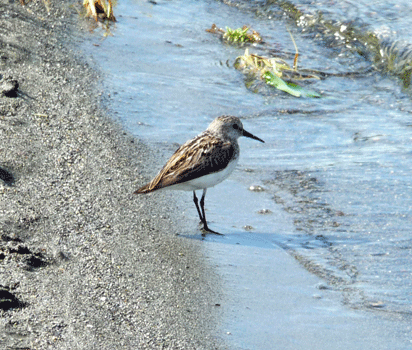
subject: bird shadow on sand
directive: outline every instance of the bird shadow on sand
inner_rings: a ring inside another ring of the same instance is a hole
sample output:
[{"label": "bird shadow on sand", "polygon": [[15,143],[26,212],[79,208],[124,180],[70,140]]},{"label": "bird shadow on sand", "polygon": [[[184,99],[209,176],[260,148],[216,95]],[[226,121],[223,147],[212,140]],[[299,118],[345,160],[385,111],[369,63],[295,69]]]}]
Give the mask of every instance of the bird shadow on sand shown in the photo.
[{"label": "bird shadow on sand", "polygon": [[259,232],[250,232],[239,230],[233,229],[229,231],[219,230],[222,235],[218,235],[209,233],[204,234],[199,228],[195,234],[183,233],[185,234],[179,234],[179,237],[183,237],[189,239],[203,241],[211,243],[215,243],[231,245],[240,245],[252,247],[256,247],[265,249],[269,249],[280,248],[284,249],[283,244],[280,242],[284,240],[284,237],[279,237],[278,235]]}]

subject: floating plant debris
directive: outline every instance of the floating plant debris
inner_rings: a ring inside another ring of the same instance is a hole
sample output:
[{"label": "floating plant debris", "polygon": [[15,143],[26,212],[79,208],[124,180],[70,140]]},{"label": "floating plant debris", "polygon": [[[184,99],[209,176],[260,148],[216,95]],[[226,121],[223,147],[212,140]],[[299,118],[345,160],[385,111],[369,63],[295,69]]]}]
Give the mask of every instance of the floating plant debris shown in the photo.
[{"label": "floating plant debris", "polygon": [[[283,80],[285,79],[299,81],[297,80],[317,79],[321,79],[317,76],[312,74],[305,74],[301,73],[295,68],[290,67],[283,59],[276,57],[269,58],[254,54],[250,54],[248,49],[246,49],[244,55],[237,57],[234,64],[235,68],[243,71],[246,73],[252,73],[258,78],[263,79],[267,84],[296,97],[322,97],[319,93],[307,89],[293,82]],[[294,65],[296,68],[297,62],[295,57]]]},{"label": "floating plant debris", "polygon": [[[278,57],[266,57],[255,54],[250,54],[248,48],[246,48],[244,55],[237,57],[234,64],[235,68],[250,76],[255,80],[259,79],[267,84],[296,97],[322,97],[319,93],[307,89],[297,84],[295,81],[311,79],[321,79],[316,75],[302,72],[297,70],[297,63],[299,54],[297,46],[291,33],[289,32],[296,51],[292,68],[286,61]],[[261,35],[247,26],[236,29],[232,29],[227,26],[225,31],[214,23],[210,28],[205,31],[220,35],[222,39],[227,42],[242,45],[246,43],[261,43],[262,39]]]},{"label": "floating plant debris", "polygon": [[86,16],[91,17],[92,17],[97,21],[99,18],[103,20],[103,19],[107,19],[111,21],[116,21],[116,20],[113,13],[113,9],[112,0],[84,0],[83,5],[87,11]]}]

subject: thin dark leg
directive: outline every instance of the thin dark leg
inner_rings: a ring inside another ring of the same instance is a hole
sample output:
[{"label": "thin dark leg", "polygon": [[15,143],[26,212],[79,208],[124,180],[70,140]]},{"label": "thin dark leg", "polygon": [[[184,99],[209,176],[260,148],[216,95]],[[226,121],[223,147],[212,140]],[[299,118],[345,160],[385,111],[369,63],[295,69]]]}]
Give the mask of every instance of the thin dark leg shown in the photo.
[{"label": "thin dark leg", "polygon": [[193,191],[193,200],[194,202],[199,215],[200,220],[203,224],[205,221],[201,213],[201,211],[199,207],[198,200],[197,196],[196,195],[195,191]]},{"label": "thin dark leg", "polygon": [[[210,233],[216,234],[219,235],[223,235],[219,233],[210,229],[209,228],[207,224],[205,212],[204,205],[205,197],[207,189],[205,188],[203,191],[203,193],[200,202],[201,211],[202,211],[203,220],[200,221],[202,221],[204,226],[204,230]],[[200,216],[200,212],[199,212],[199,216]],[[199,208],[198,210],[199,211]]]},{"label": "thin dark leg", "polygon": [[205,227],[207,227],[207,223],[206,218],[204,206],[205,198],[206,193],[207,189],[203,189],[202,197],[201,198],[200,203],[200,207],[202,212],[202,216],[204,220],[203,222]]}]

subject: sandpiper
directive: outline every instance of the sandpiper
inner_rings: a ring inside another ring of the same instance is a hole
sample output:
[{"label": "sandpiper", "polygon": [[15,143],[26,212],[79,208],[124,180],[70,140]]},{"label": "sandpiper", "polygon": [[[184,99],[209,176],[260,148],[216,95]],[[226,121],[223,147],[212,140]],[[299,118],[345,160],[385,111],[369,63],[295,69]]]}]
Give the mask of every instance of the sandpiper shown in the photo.
[{"label": "sandpiper", "polygon": [[[232,173],[236,166],[239,158],[239,147],[237,139],[241,136],[248,137],[263,142],[264,141],[243,129],[243,125],[239,118],[232,116],[220,116],[214,120],[204,132],[180,146],[153,180],[133,193],[136,194],[149,193],[161,189],[165,189],[189,191],[193,191],[193,199],[205,232],[220,234],[208,228],[205,214],[204,203],[207,188],[212,187],[221,182],[225,179]],[[196,194],[195,190],[204,190],[199,204]]]}]

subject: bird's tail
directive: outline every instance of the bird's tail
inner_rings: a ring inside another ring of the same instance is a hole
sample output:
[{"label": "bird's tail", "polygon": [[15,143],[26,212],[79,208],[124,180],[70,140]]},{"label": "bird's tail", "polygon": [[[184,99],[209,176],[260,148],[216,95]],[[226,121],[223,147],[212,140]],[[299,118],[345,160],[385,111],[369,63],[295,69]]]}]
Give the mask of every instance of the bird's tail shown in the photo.
[{"label": "bird's tail", "polygon": [[152,192],[152,190],[149,186],[149,184],[148,184],[141,187],[137,190],[133,192],[133,194],[137,194],[146,193]]},{"label": "bird's tail", "polygon": [[151,183],[149,183],[145,185],[140,188],[134,192],[132,193],[135,194],[142,194],[149,193],[155,190],[157,188],[153,188],[151,185]]}]

